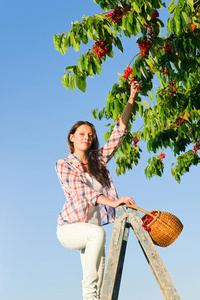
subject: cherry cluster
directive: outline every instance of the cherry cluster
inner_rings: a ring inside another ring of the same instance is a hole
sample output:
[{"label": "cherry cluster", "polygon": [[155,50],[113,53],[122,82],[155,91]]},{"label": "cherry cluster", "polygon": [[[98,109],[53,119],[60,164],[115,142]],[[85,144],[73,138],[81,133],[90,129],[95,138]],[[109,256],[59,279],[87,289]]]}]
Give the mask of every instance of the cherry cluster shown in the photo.
[{"label": "cherry cluster", "polygon": [[196,142],[196,144],[197,145],[193,146],[193,153],[197,153],[200,148],[200,141]]},{"label": "cherry cluster", "polygon": [[152,67],[147,67],[149,68],[146,70],[152,71],[150,70],[154,70],[154,67],[150,68]]},{"label": "cherry cluster", "polygon": [[106,15],[107,18],[111,17],[112,18],[111,21],[116,23],[120,23],[122,19],[123,12],[120,7],[117,6],[117,7],[113,12]]},{"label": "cherry cluster", "polygon": [[166,74],[167,75],[168,74],[168,70],[166,69],[162,70],[164,69],[160,69],[160,73]]},{"label": "cherry cluster", "polygon": [[109,52],[109,48],[106,43],[106,42],[102,40],[100,41],[96,41],[93,47],[93,51],[97,53],[97,54],[101,59],[101,57],[105,57]]},{"label": "cherry cluster", "polygon": [[124,73],[123,78],[124,78],[131,83],[137,79],[135,78],[137,77],[133,76],[130,78],[129,78],[132,73],[133,73],[133,69],[128,66],[124,71]]},{"label": "cherry cluster", "polygon": [[140,54],[143,56],[145,56],[148,52],[152,45],[152,44],[151,40],[143,40],[142,42],[138,42],[138,45],[141,51]]},{"label": "cherry cluster", "polygon": [[153,33],[153,28],[152,26],[150,21],[152,21],[154,21],[158,16],[159,18],[159,14],[157,10],[155,10],[152,12],[151,19],[149,22],[147,19],[145,24],[142,26],[148,30],[148,31],[146,39],[145,39],[141,42],[138,43],[138,45],[141,51],[140,52],[141,55],[144,56],[147,54],[152,45]]},{"label": "cherry cluster", "polygon": [[155,10],[152,12],[151,19],[149,22],[147,19],[146,22],[147,23],[142,26],[147,29],[148,29],[149,33],[148,31],[148,34],[151,38],[153,34],[153,29],[151,24],[150,22],[151,21],[154,22],[156,18],[160,17],[159,16],[159,12],[156,10]]},{"label": "cherry cluster", "polygon": [[165,41],[165,45],[166,46],[162,47],[162,51],[163,49],[166,53],[167,54],[168,54],[170,50],[173,54],[172,45],[172,41],[167,40]]},{"label": "cherry cluster", "polygon": [[[191,30],[194,31],[197,26],[195,24],[194,25],[192,20],[191,19],[190,22],[191,26],[190,24],[191,28]],[[189,32],[190,28],[186,25],[186,31]]]},{"label": "cherry cluster", "polygon": [[[143,224],[142,225],[146,231],[150,231],[151,228],[147,225],[150,224],[151,220],[152,222],[154,218],[152,216],[146,215],[145,215],[142,220]],[[151,214],[155,215],[156,217],[158,213],[157,211],[152,211]]]},{"label": "cherry cluster", "polygon": [[160,161],[163,161],[164,157],[165,159],[165,155],[166,154],[162,153],[159,155],[160,159],[159,157]]},{"label": "cherry cluster", "polygon": [[135,150],[135,146],[136,148],[138,141],[139,143],[139,139],[137,137],[136,135],[133,140],[134,141],[133,145]]},{"label": "cherry cluster", "polygon": [[184,116],[182,116],[178,117],[175,121],[175,125],[176,123],[177,128],[181,126],[183,124],[187,122],[187,120],[182,117]]},{"label": "cherry cluster", "polygon": [[177,91],[177,89],[175,85],[176,85],[176,83],[174,80],[173,82],[171,81],[168,83],[170,92],[170,95],[172,98]]},{"label": "cherry cluster", "polygon": [[196,27],[195,23],[194,25],[193,23],[191,26],[192,31],[194,31]]},{"label": "cherry cluster", "polygon": [[108,18],[112,17],[111,18],[111,21],[117,23],[121,23],[123,14],[125,13],[125,17],[129,16],[128,15],[128,13],[126,12],[130,11],[130,5],[125,3],[124,2],[123,8],[117,5],[115,9],[110,13],[105,16]]},{"label": "cherry cluster", "polygon": [[152,13],[151,18],[151,20],[153,20],[159,17],[159,12],[156,10],[155,9]]},{"label": "cherry cluster", "polygon": [[[124,71],[124,73],[123,78],[124,78],[131,84],[135,81],[139,80],[137,79],[138,78],[133,75],[133,69],[128,66]],[[140,91],[142,90],[142,86],[139,86],[138,89]],[[130,89],[130,86],[128,86],[128,89]]]}]

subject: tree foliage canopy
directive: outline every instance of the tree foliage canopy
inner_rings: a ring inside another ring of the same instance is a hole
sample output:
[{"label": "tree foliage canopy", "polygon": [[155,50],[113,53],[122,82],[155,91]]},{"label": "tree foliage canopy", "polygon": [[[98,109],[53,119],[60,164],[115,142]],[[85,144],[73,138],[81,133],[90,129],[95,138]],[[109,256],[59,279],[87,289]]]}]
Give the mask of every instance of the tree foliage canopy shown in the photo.
[{"label": "tree foliage canopy", "polygon": [[[103,110],[96,109],[92,111],[94,118],[101,120],[102,118],[111,119],[115,122],[118,117],[122,112],[130,95],[130,85],[133,80],[142,80],[142,87],[132,114],[128,128],[130,132],[116,153],[117,174],[123,174],[133,166],[138,164],[142,151],[138,144],[141,140],[145,141],[148,151],[154,155],[148,160],[148,164],[145,170],[146,177],[150,178],[154,175],[162,176],[164,168],[163,160],[165,156],[163,149],[170,148],[176,158],[171,170],[172,174],[179,183],[182,174],[189,172],[191,165],[197,165],[200,161],[198,154],[200,147],[200,36],[200,1],[187,0],[171,1],[168,8],[170,16],[167,22],[167,36],[161,36],[161,27],[166,26],[159,17],[159,10],[166,4],[159,0],[132,0],[128,1],[100,0],[94,0],[104,11],[93,16],[83,16],[81,21],[74,21],[70,30],[64,33],[54,35],[54,47],[64,55],[69,47],[73,47],[75,51],[79,51],[82,43],[86,45],[90,40],[94,42],[92,47],[78,59],[77,65],[67,66],[62,81],[64,87],[73,90],[77,87],[85,93],[87,84],[87,78],[101,73],[102,65],[107,56],[114,58],[113,49],[114,45],[123,53],[122,36],[129,38],[134,35],[137,39],[138,49],[131,62],[121,75],[108,94],[107,101]],[[131,127],[137,113],[143,120],[143,126],[136,132],[131,132]],[[153,94],[152,88],[155,75],[159,79],[160,85]],[[105,134],[105,141],[109,138],[113,127],[113,123]],[[151,101],[151,105],[140,98],[147,95]]]}]

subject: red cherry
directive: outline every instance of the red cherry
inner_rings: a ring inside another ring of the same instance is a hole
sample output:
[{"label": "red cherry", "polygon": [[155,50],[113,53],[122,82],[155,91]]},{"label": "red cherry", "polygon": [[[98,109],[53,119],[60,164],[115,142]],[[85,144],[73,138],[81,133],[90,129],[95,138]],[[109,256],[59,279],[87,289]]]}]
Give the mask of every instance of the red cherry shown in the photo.
[{"label": "red cherry", "polygon": [[192,30],[194,31],[196,27],[196,25],[192,24],[191,27]]},{"label": "red cherry", "polygon": [[146,227],[145,230],[148,231],[150,230],[150,227]]}]

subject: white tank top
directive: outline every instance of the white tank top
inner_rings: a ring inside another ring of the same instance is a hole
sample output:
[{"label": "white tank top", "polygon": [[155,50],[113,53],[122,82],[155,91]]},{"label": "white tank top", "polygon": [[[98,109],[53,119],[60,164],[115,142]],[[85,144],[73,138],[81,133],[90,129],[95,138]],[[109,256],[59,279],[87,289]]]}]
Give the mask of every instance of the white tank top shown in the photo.
[{"label": "white tank top", "polygon": [[[100,226],[101,226],[101,221],[99,205],[93,206],[89,205],[89,209],[88,220],[87,222],[93,224]],[[91,176],[87,173],[85,173],[85,174],[87,181],[88,186],[96,191],[101,193],[103,188],[103,187],[95,178]]]}]

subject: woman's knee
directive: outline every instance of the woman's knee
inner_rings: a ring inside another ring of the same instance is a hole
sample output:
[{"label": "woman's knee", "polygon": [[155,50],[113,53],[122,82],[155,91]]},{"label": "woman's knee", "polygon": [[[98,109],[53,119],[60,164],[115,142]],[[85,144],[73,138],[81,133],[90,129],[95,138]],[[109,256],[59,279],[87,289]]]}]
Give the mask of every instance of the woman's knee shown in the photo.
[{"label": "woman's knee", "polygon": [[97,226],[95,226],[92,231],[91,237],[97,240],[98,241],[102,242],[100,243],[103,244],[104,246],[106,237],[105,232],[101,227]]}]

